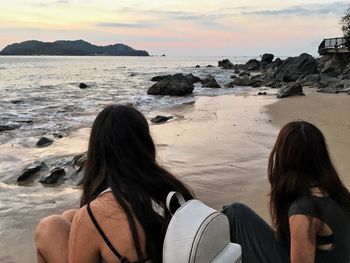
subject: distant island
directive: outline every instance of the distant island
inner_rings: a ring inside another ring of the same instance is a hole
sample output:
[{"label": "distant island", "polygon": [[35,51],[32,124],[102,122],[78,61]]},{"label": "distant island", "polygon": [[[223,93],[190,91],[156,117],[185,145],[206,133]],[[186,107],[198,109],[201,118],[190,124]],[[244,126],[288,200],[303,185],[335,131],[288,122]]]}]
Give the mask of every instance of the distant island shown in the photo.
[{"label": "distant island", "polygon": [[136,50],[126,45],[122,44],[118,44],[103,46],[97,46],[83,40],[68,41],[64,40],[57,41],[53,42],[43,42],[35,40],[31,40],[29,41],[23,41],[25,42],[11,44],[5,47],[0,53],[0,55],[43,55],[66,56],[149,56],[149,52],[142,50]]}]

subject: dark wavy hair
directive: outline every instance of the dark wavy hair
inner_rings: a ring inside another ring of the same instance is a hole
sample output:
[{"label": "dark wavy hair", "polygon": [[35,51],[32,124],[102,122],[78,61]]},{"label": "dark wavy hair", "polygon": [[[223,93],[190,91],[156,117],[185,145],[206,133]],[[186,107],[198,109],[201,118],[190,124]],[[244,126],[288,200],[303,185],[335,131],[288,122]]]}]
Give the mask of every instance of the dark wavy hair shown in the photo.
[{"label": "dark wavy hair", "polygon": [[[83,182],[83,192],[81,200],[81,207],[93,200],[104,190],[110,187],[114,196],[123,209],[127,217],[139,261],[148,258],[154,263],[162,263],[162,247],[167,226],[170,220],[170,215],[166,208],[163,218],[152,209],[153,200],[159,204],[165,203],[168,192],[173,191],[178,191],[187,199],[193,198],[192,194],[183,183],[168,171],[160,166],[156,160],[156,148],[150,133],[148,124],[142,113],[130,106],[118,105],[110,105],[97,115],[92,127]],[[137,230],[135,217],[141,225],[144,231],[146,240],[146,255],[144,255],[140,243],[140,234]]]},{"label": "dark wavy hair", "polygon": [[274,226],[276,227],[277,237],[283,240],[289,241],[290,237],[288,215],[288,211],[291,204],[299,197],[303,195],[310,195],[310,187],[316,186],[333,199],[350,214],[350,196],[349,192],[342,182],[331,160],[324,137],[320,130],[312,124],[304,121],[295,121],[287,124],[282,128],[278,136],[269,158],[268,171],[268,178],[271,185],[270,200],[270,210]]}]

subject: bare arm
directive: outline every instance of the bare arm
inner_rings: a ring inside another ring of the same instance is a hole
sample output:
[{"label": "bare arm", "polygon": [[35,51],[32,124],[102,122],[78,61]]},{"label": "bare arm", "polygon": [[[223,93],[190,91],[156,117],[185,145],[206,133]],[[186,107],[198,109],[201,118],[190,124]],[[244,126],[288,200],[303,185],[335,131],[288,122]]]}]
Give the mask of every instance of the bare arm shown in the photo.
[{"label": "bare arm", "polygon": [[89,217],[85,206],[77,211],[72,222],[69,238],[69,244],[68,263],[78,263],[82,262],[87,263],[98,263],[100,259],[99,256],[99,249],[97,240],[96,232]]},{"label": "bare arm", "polygon": [[[291,239],[291,247],[290,251],[291,263],[314,263],[315,258],[316,240],[316,231],[312,231],[315,229],[315,226],[306,215],[294,215],[289,218],[289,223]],[[314,233],[310,238],[310,233]]]}]

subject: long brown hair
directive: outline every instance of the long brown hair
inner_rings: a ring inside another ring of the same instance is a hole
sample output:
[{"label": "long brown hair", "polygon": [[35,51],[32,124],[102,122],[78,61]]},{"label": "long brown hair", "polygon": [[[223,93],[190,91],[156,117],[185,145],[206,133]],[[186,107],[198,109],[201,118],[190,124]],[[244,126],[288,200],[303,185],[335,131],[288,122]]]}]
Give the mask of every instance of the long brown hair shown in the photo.
[{"label": "long brown hair", "polygon": [[[119,105],[110,105],[98,114],[92,127],[86,163],[84,168],[83,191],[81,202],[81,207],[92,201],[104,190],[110,187],[114,196],[123,209],[127,217],[139,261],[148,257],[152,263],[162,263],[162,247],[167,226],[170,219],[170,213],[165,209],[164,218],[156,213],[153,208],[152,202],[163,203],[169,191],[176,191],[182,193],[185,199],[191,199],[192,195],[185,185],[167,170],[156,163],[156,147],[150,134],[148,124],[142,113],[129,106]],[[146,240],[146,256],[142,250],[135,220],[135,217],[141,225],[144,231]]]},{"label": "long brown hair", "polygon": [[312,124],[304,121],[295,121],[287,124],[282,128],[278,136],[269,158],[268,171],[268,178],[271,185],[270,200],[270,210],[274,226],[276,227],[278,238],[288,241],[290,237],[288,218],[288,211],[291,204],[299,197],[303,195],[310,195],[310,188],[315,185],[327,194],[348,212],[350,213],[350,196],[349,192],[341,181],[339,176],[331,160],[324,137],[320,130]]}]

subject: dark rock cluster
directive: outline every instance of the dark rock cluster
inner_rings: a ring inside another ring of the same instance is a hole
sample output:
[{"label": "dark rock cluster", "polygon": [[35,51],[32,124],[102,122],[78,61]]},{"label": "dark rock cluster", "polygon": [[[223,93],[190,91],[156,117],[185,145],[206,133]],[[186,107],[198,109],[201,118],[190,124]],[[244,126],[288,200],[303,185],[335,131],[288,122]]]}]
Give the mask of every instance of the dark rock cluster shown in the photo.
[{"label": "dark rock cluster", "polygon": [[17,178],[17,184],[25,185],[34,181],[37,181],[44,185],[50,186],[54,186],[62,183],[66,183],[72,186],[78,186],[82,184],[83,177],[84,171],[84,166],[87,159],[86,153],[83,153],[76,156],[67,159],[61,160],[56,160],[56,162],[52,163],[45,161],[36,161],[24,168]]},{"label": "dark rock cluster", "polygon": [[[263,87],[268,87],[278,89],[277,96],[279,98],[298,95],[303,95],[303,87],[306,86],[317,88],[319,92],[336,94],[341,92],[350,94],[350,55],[339,54],[327,55],[320,58],[315,58],[308,54],[304,53],[296,57],[289,57],[284,60],[277,58],[272,54],[266,53],[261,57],[260,61],[256,59],[251,59],[244,64],[234,64],[228,59],[218,61],[218,67],[227,70],[232,70],[232,81],[223,85],[224,87],[229,88],[240,86]],[[191,94],[194,88],[193,83],[200,82],[202,87],[213,88],[220,88],[220,87],[213,75],[208,75],[201,80],[191,74],[186,76],[182,74],[176,74],[172,76],[169,75],[153,77],[152,81],[159,81],[149,89],[148,94],[153,95],[167,95],[182,96]]]}]

